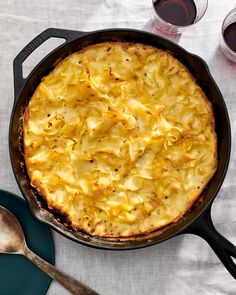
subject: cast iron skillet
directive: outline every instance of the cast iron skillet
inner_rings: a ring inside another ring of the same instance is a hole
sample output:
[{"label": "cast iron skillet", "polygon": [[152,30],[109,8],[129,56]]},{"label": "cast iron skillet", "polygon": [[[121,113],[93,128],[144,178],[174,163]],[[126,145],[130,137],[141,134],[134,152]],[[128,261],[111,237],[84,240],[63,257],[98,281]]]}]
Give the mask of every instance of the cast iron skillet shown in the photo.
[{"label": "cast iron skillet", "polygon": [[[236,258],[236,247],[219,233],[215,229],[211,219],[211,205],[221,186],[226,173],[229,161],[231,141],[230,124],[228,115],[224,100],[204,61],[196,55],[191,54],[179,46],[165,39],[153,34],[142,31],[127,29],[110,29],[91,32],[82,32],[58,29],[47,29],[31,41],[17,56],[14,61],[14,78],[15,100],[10,122],[9,139],[9,147],[12,166],[18,184],[33,213],[37,219],[49,225],[63,235],[75,241],[88,246],[105,249],[132,249],[144,247],[159,243],[177,235],[185,233],[189,233],[197,235],[205,239],[215,252],[232,276],[236,279],[236,266],[233,261],[232,257]],[[63,224],[63,217],[49,211],[46,205],[35,191],[30,185],[28,176],[26,171],[22,149],[21,127],[22,121],[21,116],[33,92],[43,76],[47,75],[58,61],[74,51],[77,51],[86,46],[105,41],[118,41],[139,42],[170,51],[189,69],[212,103],[216,122],[216,129],[218,140],[218,168],[213,178],[208,185],[202,197],[180,222],[169,227],[163,231],[157,231],[147,235],[141,235],[131,239],[123,239],[115,240],[93,237],[82,232],[74,232]],[[22,75],[22,64],[27,57],[38,47],[44,42],[51,37],[61,38],[65,39],[65,43],[60,46],[48,55],[36,66],[28,77],[25,80]]]}]

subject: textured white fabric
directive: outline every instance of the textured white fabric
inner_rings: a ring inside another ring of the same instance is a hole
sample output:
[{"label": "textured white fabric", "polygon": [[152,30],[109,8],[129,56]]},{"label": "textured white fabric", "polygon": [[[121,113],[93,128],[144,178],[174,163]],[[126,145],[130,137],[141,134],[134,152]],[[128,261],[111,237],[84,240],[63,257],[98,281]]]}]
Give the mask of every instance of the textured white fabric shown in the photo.
[{"label": "textured white fabric", "polygon": [[[115,252],[92,249],[75,243],[53,232],[56,250],[56,262],[57,266],[83,282],[89,285],[104,295],[170,295],[174,294],[183,295],[196,295],[200,294],[209,295],[236,295],[236,286],[235,282],[222,265],[209,246],[200,238],[190,235],[180,236],[158,245],[140,250],[124,252]],[[150,29],[151,25],[150,20],[153,14],[151,0],[25,0],[2,0],[0,7],[0,102],[0,187],[20,195],[17,185],[13,176],[8,153],[8,125],[13,102],[13,79],[12,62],[17,53],[34,37],[48,27],[54,27],[88,31],[97,29],[117,27],[124,27],[142,29]],[[200,22],[182,34],[178,43],[186,49],[203,57],[209,65],[211,72],[223,94],[229,111],[232,129],[232,153],[228,172],[222,188],[214,202],[212,215],[216,228],[236,245],[236,87],[236,65],[229,62],[223,55],[219,47],[219,40],[221,25],[224,17],[233,7],[233,1],[229,0],[219,1],[209,0],[209,6],[206,14]],[[70,294],[53,281],[47,295],[63,295]],[[46,52],[45,46],[27,62],[26,70],[29,70],[36,58],[41,58]]]}]

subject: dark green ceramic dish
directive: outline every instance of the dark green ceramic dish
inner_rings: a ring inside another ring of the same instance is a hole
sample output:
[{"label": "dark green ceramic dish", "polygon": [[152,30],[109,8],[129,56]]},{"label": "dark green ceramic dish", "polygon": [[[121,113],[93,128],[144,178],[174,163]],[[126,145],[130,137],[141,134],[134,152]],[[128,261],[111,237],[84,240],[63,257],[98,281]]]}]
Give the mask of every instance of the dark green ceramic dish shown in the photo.
[{"label": "dark green ceramic dish", "polygon": [[[20,255],[0,254],[0,295],[45,295],[52,280],[24,257]],[[25,201],[13,194],[2,190],[0,190],[0,206],[3,206],[14,214],[21,224],[25,234],[27,243],[30,249],[53,265],[55,262],[54,246],[51,232],[47,226],[37,221],[32,215]]]}]

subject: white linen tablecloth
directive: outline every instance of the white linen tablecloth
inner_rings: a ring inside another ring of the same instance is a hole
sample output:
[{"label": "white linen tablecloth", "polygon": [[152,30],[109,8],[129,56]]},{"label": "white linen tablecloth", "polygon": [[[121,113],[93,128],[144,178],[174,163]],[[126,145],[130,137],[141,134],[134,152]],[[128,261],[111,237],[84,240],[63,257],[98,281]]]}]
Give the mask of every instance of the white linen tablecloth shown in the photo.
[{"label": "white linen tablecloth", "polygon": [[[186,235],[177,237],[155,246],[139,250],[120,252],[105,251],[93,249],[77,244],[54,232],[53,233],[56,251],[56,265],[66,272],[90,286],[104,295],[185,295],[196,295],[200,294],[209,295],[236,295],[236,283],[204,240],[192,235]],[[0,11],[0,78],[0,188],[16,193],[21,195],[14,178],[10,163],[8,151],[8,125],[13,102],[13,76],[12,63],[14,58],[27,43],[38,34],[47,28],[53,27],[87,31],[106,28],[121,27],[144,29],[150,29],[150,20],[153,13],[151,0],[21,0],[1,0]],[[230,115],[232,131],[232,148],[231,159],[227,175],[223,185],[213,205],[212,216],[216,227],[223,235],[236,244],[236,99],[236,65],[228,61],[223,55],[219,47],[219,40],[221,25],[224,17],[236,4],[229,0],[219,1],[209,0],[209,6],[205,16],[200,22],[182,34],[178,42],[181,46],[205,59],[225,99]],[[42,47],[26,62],[25,67],[26,73],[52,47],[51,43]],[[69,293],[53,281],[47,295],[65,295]]]}]

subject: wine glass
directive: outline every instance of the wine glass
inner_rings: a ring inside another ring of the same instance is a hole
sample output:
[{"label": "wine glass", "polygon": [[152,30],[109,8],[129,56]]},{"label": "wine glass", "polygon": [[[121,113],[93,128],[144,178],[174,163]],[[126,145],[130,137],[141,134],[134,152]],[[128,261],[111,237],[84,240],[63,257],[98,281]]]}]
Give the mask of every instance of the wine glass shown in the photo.
[{"label": "wine glass", "polygon": [[152,0],[153,7],[154,13],[153,21],[157,28],[162,31],[169,34],[180,34],[186,29],[199,22],[204,15],[207,9],[208,5],[208,0]]},{"label": "wine glass", "polygon": [[221,34],[220,45],[223,52],[227,58],[234,62],[236,62],[236,8],[235,8],[229,12],[226,16],[222,24]]}]

